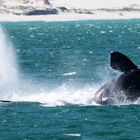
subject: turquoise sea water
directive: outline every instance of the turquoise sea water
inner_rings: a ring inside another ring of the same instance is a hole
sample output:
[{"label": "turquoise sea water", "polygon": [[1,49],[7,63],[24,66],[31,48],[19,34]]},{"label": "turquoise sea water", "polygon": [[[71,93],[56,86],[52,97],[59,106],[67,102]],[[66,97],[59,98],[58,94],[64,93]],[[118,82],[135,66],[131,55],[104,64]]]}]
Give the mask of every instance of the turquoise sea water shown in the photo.
[{"label": "turquoise sea water", "polygon": [[[12,42],[16,55],[18,68],[19,82],[14,89],[5,92],[1,91],[0,97],[3,99],[15,101],[11,103],[0,103],[0,140],[80,140],[140,140],[140,116],[139,101],[135,104],[114,105],[102,106],[97,105],[94,101],[94,93],[103,83],[116,77],[119,73],[111,69],[109,65],[109,55],[111,51],[119,51],[128,55],[138,66],[140,63],[140,20],[102,20],[100,21],[81,21],[59,22],[23,22],[1,23],[6,30],[9,37],[8,42]],[[8,88],[9,85],[1,85],[1,89]],[[15,79],[13,79],[14,84]]]}]

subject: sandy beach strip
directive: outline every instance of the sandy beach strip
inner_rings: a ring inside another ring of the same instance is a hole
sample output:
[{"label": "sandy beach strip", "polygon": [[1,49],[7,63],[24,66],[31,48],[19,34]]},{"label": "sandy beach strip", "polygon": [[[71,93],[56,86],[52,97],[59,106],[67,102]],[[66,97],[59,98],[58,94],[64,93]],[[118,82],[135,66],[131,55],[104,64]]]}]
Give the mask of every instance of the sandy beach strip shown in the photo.
[{"label": "sandy beach strip", "polygon": [[43,21],[47,22],[64,21],[70,21],[87,20],[109,20],[126,19],[140,19],[140,12],[133,11],[131,12],[124,11],[108,12],[104,11],[100,12],[101,11],[98,11],[94,12],[94,14],[81,14],[71,13],[67,14],[51,15],[38,15],[34,16],[12,15],[0,15],[0,22],[15,22],[32,21]]}]

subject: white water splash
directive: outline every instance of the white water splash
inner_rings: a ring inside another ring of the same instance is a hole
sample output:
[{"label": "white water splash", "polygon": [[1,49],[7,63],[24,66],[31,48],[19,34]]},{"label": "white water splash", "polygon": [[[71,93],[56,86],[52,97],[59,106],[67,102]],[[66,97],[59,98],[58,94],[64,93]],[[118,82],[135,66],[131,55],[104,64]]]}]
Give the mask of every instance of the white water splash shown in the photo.
[{"label": "white water splash", "polygon": [[[74,88],[67,85],[63,85],[50,91],[43,87],[37,87],[31,83],[28,83],[28,80],[26,80],[19,78],[18,68],[17,67],[16,56],[14,48],[8,36],[2,27],[0,27],[0,100],[18,101],[22,101],[37,102],[42,103],[42,106],[61,106],[67,104],[89,105],[91,105],[96,103],[92,100],[93,98],[93,93],[95,92],[95,88],[91,87],[85,87],[81,89]],[[73,73],[65,73],[64,76],[67,76],[76,74],[76,72],[71,72]]]},{"label": "white water splash", "polygon": [[3,91],[10,89],[14,87],[14,89],[16,85],[17,86],[19,78],[18,74],[16,58],[15,52],[12,44],[6,33],[2,27],[0,27],[0,91],[5,90]]},{"label": "white water splash", "polygon": [[62,74],[63,76],[67,76],[76,75],[76,72],[70,72]]},{"label": "white water splash", "polygon": [[10,101],[31,102],[37,102],[41,103],[41,106],[48,107],[63,106],[67,104],[80,105],[97,105],[95,101],[94,100],[94,94],[96,90],[96,88],[92,86],[88,86],[81,89],[78,89],[70,87],[69,86],[64,84],[64,85],[61,86],[57,88],[50,91],[51,90],[43,89],[44,88],[38,89],[34,89],[34,87],[29,87],[33,90],[29,91],[28,89],[22,90],[17,91],[10,94],[11,95],[7,94],[4,97],[3,95],[3,100],[11,99],[10,100]]},{"label": "white water splash", "polygon": [[81,134],[77,133],[72,133],[74,134],[63,134],[66,136],[79,137],[81,137]]},{"label": "white water splash", "polygon": [[[32,83],[28,83],[28,80],[24,80],[19,77],[19,76],[14,48],[5,31],[0,27],[0,100],[19,101],[23,102],[24,101],[33,102],[37,102],[41,103],[41,106],[48,107],[62,106],[67,104],[82,105],[88,106],[91,105],[97,105],[95,98],[95,93],[99,87],[99,86],[94,85],[90,85],[79,88],[75,87],[76,86],[71,86],[64,84],[63,85],[51,90],[46,89],[46,87],[32,85]],[[64,73],[63,76],[69,76],[74,75],[77,73],[75,72],[70,72],[68,73]],[[140,103],[140,99],[133,103],[138,104]],[[123,103],[118,102],[117,100],[117,105],[123,104]],[[129,102],[125,102],[124,104],[130,104],[132,104]]]}]

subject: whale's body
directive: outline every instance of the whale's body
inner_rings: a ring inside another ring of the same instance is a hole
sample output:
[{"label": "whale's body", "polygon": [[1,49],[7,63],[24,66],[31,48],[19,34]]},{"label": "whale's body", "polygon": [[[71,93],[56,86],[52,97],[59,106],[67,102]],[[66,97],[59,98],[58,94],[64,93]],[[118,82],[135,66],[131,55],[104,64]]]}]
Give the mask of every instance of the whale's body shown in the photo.
[{"label": "whale's body", "polygon": [[140,70],[128,57],[124,55],[119,52],[112,52],[111,54],[111,58],[110,65],[113,69],[118,70],[123,73],[120,76],[114,80],[111,81],[102,86],[96,93],[97,101],[97,103],[102,104],[113,104],[117,102],[115,101],[120,101],[125,99],[125,100],[129,101],[133,101],[137,100],[140,96]]}]

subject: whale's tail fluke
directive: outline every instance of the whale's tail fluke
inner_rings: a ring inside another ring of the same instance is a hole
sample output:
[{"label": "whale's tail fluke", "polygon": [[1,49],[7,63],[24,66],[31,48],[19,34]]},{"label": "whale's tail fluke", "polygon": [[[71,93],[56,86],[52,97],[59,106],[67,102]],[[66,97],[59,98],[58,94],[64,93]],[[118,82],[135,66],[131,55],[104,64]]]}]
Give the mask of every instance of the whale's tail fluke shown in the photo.
[{"label": "whale's tail fluke", "polygon": [[126,72],[128,72],[132,70],[138,69],[138,68],[128,57],[123,54],[119,52],[111,52],[110,56],[111,54],[110,61],[110,65],[113,69],[118,70],[125,73]]}]

